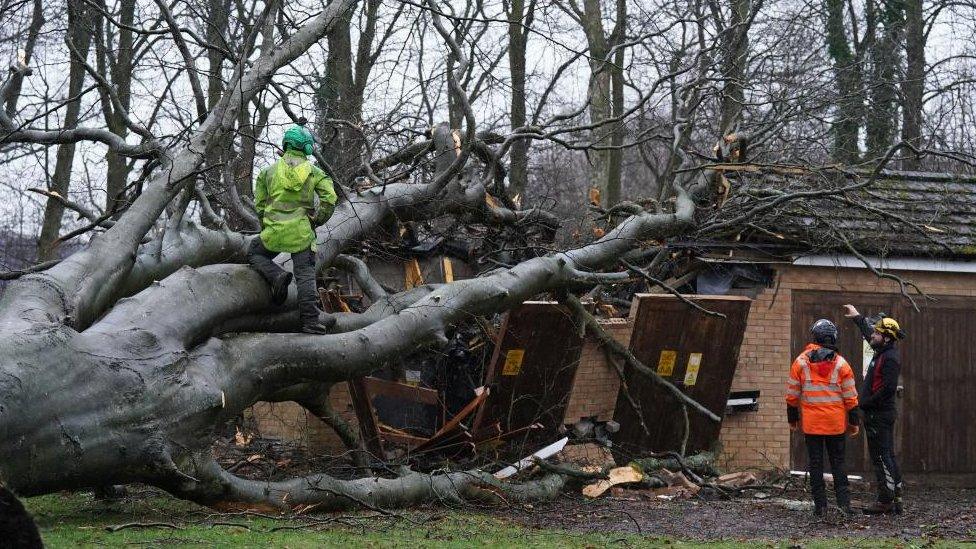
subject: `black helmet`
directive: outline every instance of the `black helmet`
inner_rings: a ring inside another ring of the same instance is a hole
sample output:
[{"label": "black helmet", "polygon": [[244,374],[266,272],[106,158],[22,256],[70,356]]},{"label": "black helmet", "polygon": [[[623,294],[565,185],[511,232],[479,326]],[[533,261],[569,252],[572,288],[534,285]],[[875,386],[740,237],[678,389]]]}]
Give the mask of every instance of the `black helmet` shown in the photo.
[{"label": "black helmet", "polygon": [[836,344],[838,332],[836,325],[831,321],[827,319],[818,319],[811,327],[810,331],[815,342],[821,344],[827,344],[832,345]]}]

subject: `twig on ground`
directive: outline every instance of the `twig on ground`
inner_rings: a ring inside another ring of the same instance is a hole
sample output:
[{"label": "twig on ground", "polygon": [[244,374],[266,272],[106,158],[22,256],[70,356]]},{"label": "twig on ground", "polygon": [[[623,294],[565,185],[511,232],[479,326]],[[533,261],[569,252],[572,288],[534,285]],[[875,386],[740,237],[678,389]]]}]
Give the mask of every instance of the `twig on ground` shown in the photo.
[{"label": "twig on ground", "polygon": [[150,522],[146,523],[138,522],[132,522],[119,525],[110,526],[106,526],[105,530],[109,532],[118,532],[118,531],[130,528],[166,528],[178,530],[183,530],[183,527],[171,523],[161,522]]}]

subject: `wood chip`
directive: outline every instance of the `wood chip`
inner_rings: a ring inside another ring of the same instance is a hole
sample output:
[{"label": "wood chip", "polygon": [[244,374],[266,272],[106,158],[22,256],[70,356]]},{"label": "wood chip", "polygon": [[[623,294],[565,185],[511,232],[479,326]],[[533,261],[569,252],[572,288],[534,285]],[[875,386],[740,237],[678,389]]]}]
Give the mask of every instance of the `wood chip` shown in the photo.
[{"label": "wood chip", "polygon": [[592,498],[598,497],[614,486],[621,484],[640,482],[645,477],[640,471],[633,467],[626,466],[612,469],[608,474],[608,479],[598,481],[584,487],[582,493],[586,496]]}]

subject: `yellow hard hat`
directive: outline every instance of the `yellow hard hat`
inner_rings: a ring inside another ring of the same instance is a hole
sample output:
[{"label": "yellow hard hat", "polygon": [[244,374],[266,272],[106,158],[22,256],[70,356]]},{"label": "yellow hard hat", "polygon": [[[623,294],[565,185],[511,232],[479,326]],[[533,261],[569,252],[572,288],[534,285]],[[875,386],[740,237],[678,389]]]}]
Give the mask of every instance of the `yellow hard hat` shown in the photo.
[{"label": "yellow hard hat", "polygon": [[889,336],[894,339],[904,339],[905,334],[901,329],[899,324],[895,319],[888,317],[883,317],[877,321],[874,326],[874,330],[883,335]]}]

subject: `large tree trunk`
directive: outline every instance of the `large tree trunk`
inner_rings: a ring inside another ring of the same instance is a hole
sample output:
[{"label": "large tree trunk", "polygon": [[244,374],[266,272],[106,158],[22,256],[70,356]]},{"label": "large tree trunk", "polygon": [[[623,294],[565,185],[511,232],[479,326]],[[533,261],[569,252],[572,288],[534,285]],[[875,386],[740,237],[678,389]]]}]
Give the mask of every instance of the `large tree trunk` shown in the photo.
[{"label": "large tree trunk", "polygon": [[866,126],[867,130],[866,142],[868,155],[875,159],[880,158],[893,143],[896,132],[898,119],[896,115],[898,104],[896,79],[900,72],[902,44],[904,25],[904,13],[901,0],[883,0],[876,18],[881,27],[879,39],[874,42],[871,55],[872,73],[868,84],[870,100]]},{"label": "large tree trunk", "polygon": [[752,0],[731,0],[729,8],[728,26],[723,34],[722,70],[723,88],[720,110],[720,134],[724,135],[733,131],[741,118],[745,102],[744,83],[746,64],[749,52],[748,32],[751,26]]},{"label": "large tree trunk", "polygon": [[849,164],[856,163],[860,156],[858,140],[861,126],[863,106],[859,65],[853,54],[846,29],[844,11],[847,4],[842,0],[826,0],[827,16],[827,50],[834,63],[834,72],[836,84],[836,111],[832,128],[834,136],[833,157],[837,161]]},{"label": "large tree trunk", "polygon": [[[619,201],[621,186],[621,169],[622,155],[619,150],[613,150],[614,143],[622,142],[621,137],[623,130],[621,121],[612,121],[616,110],[623,112],[622,67],[614,63],[619,57],[622,61],[622,50],[611,50],[624,41],[626,21],[626,2],[619,0],[615,4],[615,28],[608,38],[604,29],[602,8],[599,0],[583,0],[583,10],[577,15],[587,40],[589,51],[590,78],[588,92],[590,122],[594,127],[591,138],[594,148],[589,154],[592,170],[592,179],[600,193],[601,204],[609,206]],[[615,89],[615,82],[620,83],[619,91]]]},{"label": "large tree trunk", "polygon": [[[119,98],[119,105],[105,112],[105,120],[111,132],[124,139],[129,132],[122,118],[128,116],[132,101],[132,69],[136,53],[134,47],[134,35],[131,29],[135,22],[136,0],[122,0],[119,4],[119,21],[123,26],[119,30],[118,47],[114,53],[115,62],[109,67],[116,96]],[[125,207],[126,201],[124,194],[131,167],[129,161],[112,149],[104,156],[108,166],[105,179],[105,212],[117,211]]]},{"label": "large tree trunk", "polygon": [[[530,0],[527,7],[525,0],[511,0],[508,16],[509,23],[508,27],[509,43],[508,49],[511,83],[511,102],[510,106],[511,128],[515,130],[524,126],[527,122],[526,111],[526,51],[529,31],[534,16],[535,0]],[[509,178],[511,195],[524,197],[528,181],[528,157],[530,141],[522,139],[512,144],[510,155]]]},{"label": "large tree trunk", "polygon": [[[82,60],[71,58],[69,73],[68,98],[76,98],[82,90],[86,75],[83,60],[89,51],[93,26],[89,14],[90,8],[82,2],[68,2],[68,30],[67,39],[71,41]],[[57,241],[60,235],[65,208],[64,203],[54,198],[49,198],[46,203],[37,249],[37,261],[46,261],[58,256]],[[62,197],[67,198],[71,179],[75,149],[75,143],[67,143],[58,147],[55,168],[51,181],[50,191],[57,193]],[[68,129],[76,127],[79,121],[81,102],[80,98],[69,103],[65,110],[64,127]]]},{"label": "large tree trunk", "polygon": [[[902,140],[916,148],[922,147],[923,102],[925,79],[925,54],[926,38],[924,30],[925,25],[922,0],[905,0],[906,35],[905,41],[906,57],[906,66],[905,77],[902,83],[902,109],[903,113]],[[910,155],[902,162],[902,167],[907,170],[919,170],[920,163],[917,155]]]},{"label": "large tree trunk", "polygon": [[361,128],[363,113],[364,94],[376,59],[372,48],[375,37],[381,3],[377,0],[366,0],[362,8],[362,25],[359,29],[359,39],[354,53],[351,34],[354,10],[344,14],[328,37],[329,47],[327,57],[325,74],[316,91],[316,105],[318,120],[318,134],[327,141],[321,144],[324,156],[337,172],[331,175],[344,185],[348,185],[355,172],[362,165],[366,136]]}]

